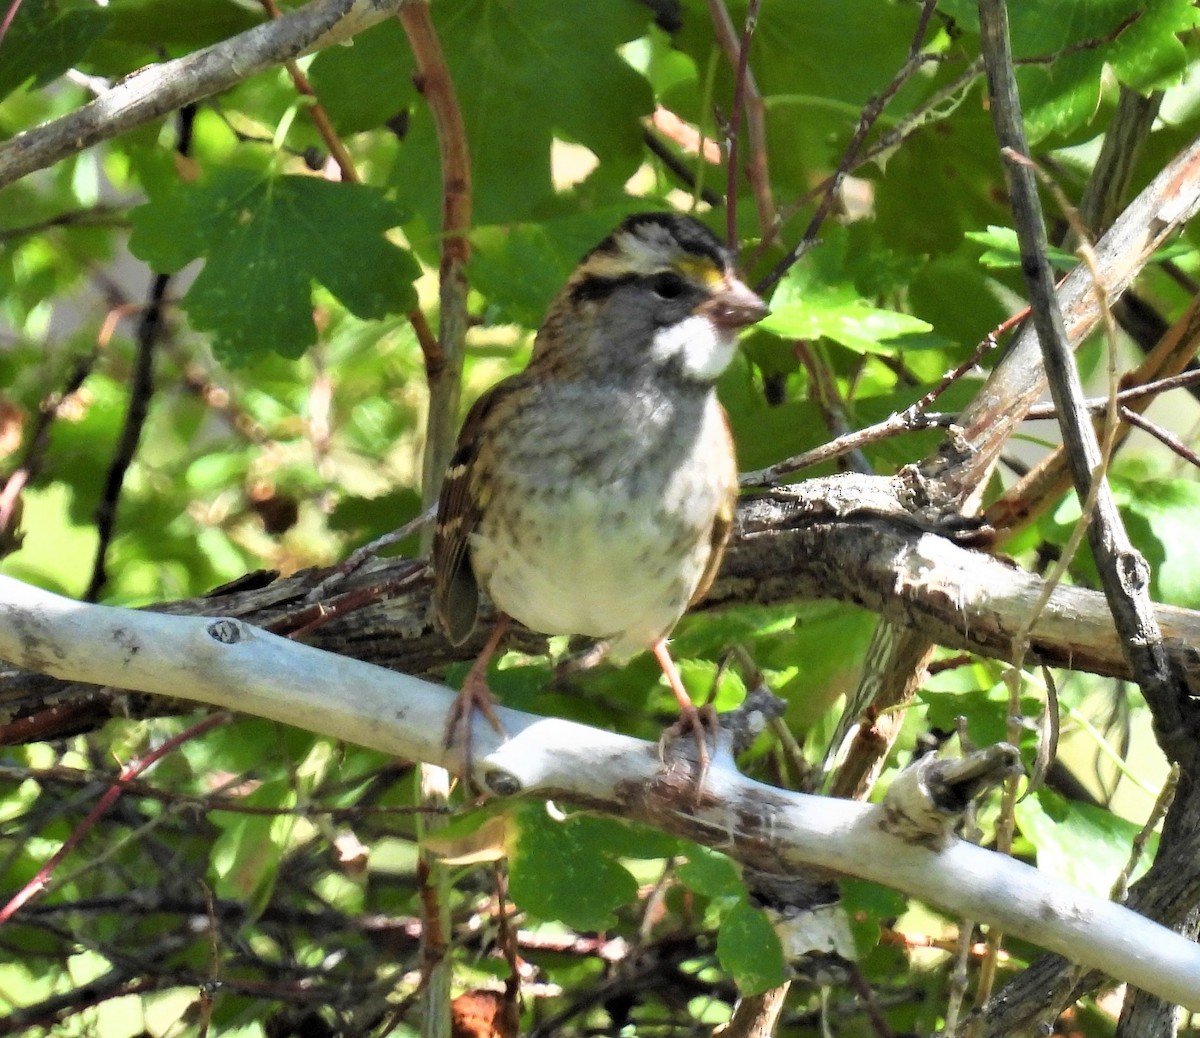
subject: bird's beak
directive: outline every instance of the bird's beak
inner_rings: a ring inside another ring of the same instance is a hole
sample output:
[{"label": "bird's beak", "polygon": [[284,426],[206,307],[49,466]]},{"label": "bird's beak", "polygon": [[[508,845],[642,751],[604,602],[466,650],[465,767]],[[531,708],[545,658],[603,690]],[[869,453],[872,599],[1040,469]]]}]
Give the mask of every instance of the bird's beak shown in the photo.
[{"label": "bird's beak", "polygon": [[768,308],[762,299],[739,279],[731,274],[727,274],[721,283],[699,307],[699,312],[707,314],[718,325],[726,328],[737,329],[756,323],[769,314]]}]

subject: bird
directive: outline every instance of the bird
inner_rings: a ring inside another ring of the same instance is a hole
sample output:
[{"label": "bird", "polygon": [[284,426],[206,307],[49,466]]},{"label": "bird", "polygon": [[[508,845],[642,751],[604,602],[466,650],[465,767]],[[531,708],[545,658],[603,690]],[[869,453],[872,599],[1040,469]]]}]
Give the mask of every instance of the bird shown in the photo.
[{"label": "bird", "polygon": [[474,633],[485,594],[499,615],[495,627],[469,671],[447,720],[446,744],[459,740],[466,776],[472,769],[470,734],[472,713],[478,709],[501,734],[486,671],[512,618],[534,632],[586,636],[610,641],[610,657],[619,662],[647,649],[654,654],[679,705],[680,720],[664,733],[660,746],[688,729],[695,734],[700,777],[708,766],[707,736],[714,722],[692,704],[666,641],[682,614],[708,592],[731,533],[738,484],[735,448],[727,416],[716,395],[715,383],[734,358],[739,332],[768,314],[766,303],[736,274],[733,253],[698,219],[674,212],[646,212],[629,216],[584,256],[549,306],[526,367],[487,390],[467,413],[441,487],[432,547],[435,613],[450,642],[460,646]]}]

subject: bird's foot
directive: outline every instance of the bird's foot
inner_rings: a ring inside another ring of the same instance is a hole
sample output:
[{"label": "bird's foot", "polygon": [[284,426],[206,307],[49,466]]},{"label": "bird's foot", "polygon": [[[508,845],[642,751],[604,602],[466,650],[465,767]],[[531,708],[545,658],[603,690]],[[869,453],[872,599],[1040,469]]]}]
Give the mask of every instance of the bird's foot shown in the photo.
[{"label": "bird's foot", "polygon": [[710,740],[715,748],[719,727],[716,709],[709,703],[698,708],[692,704],[681,705],[679,720],[664,729],[658,745],[660,762],[665,763],[667,746],[690,732],[695,742],[696,751],[693,793],[695,804],[700,801],[712,757],[709,745]]},{"label": "bird's foot", "polygon": [[497,699],[488,686],[483,670],[472,666],[448,713],[442,743],[448,748],[457,745],[460,749],[462,757],[462,778],[469,786],[474,765],[473,750],[473,721],[476,710],[484,716],[498,735],[505,736],[505,731],[494,709]]}]

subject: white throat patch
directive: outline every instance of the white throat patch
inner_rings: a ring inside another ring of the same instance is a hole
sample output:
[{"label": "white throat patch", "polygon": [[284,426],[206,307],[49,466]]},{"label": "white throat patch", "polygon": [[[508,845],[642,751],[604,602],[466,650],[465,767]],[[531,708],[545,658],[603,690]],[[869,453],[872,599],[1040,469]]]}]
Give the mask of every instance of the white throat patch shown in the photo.
[{"label": "white throat patch", "polygon": [[724,372],[731,362],[736,346],[736,332],[719,326],[706,316],[693,314],[677,324],[661,329],[655,334],[650,349],[652,358],[662,364],[678,357],[683,375],[699,382],[713,382]]}]

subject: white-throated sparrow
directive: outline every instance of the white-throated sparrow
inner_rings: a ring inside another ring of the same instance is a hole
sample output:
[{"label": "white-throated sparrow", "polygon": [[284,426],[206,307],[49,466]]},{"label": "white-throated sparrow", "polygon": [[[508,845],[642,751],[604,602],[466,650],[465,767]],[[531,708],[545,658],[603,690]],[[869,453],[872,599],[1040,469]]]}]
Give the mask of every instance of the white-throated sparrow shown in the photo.
[{"label": "white-throated sparrow", "polygon": [[649,648],[658,660],[682,710],[679,727],[695,730],[703,769],[708,757],[701,720],[686,692],[665,641],[684,611],[709,589],[729,535],[737,489],[737,468],[727,419],[713,386],[732,358],[739,329],[764,317],[766,306],[735,274],[732,256],[710,231],[691,217],[650,212],[627,218],[582,260],[550,307],[525,370],[497,384],[476,402],[465,421],[441,492],[433,545],[436,612],[451,642],[462,643],[475,626],[482,589],[503,617],[468,675],[447,727],[448,740],[463,723],[463,751],[470,768],[470,712],[478,706],[497,728],[485,671],[509,615],[538,633],[608,637],[618,658]]}]

